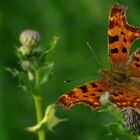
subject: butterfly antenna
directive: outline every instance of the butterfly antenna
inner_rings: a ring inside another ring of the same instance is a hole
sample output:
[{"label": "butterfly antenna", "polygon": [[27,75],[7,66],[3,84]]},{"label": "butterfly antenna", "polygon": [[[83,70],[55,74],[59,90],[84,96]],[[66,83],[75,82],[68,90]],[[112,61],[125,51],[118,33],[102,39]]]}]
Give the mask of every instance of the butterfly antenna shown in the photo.
[{"label": "butterfly antenna", "polygon": [[94,73],[96,72],[92,73],[94,72],[80,76],[78,76],[74,78],[66,80],[63,82],[67,84],[73,81],[80,80],[78,79],[83,79],[84,77],[88,78],[86,77],[91,77],[91,75],[97,74],[99,73]]},{"label": "butterfly antenna", "polygon": [[[97,73],[94,72],[94,73],[87,74],[80,76],[70,79],[64,81],[65,84],[67,84],[73,81],[75,81],[83,78],[84,77],[88,77],[94,74],[99,74]],[[87,45],[95,59],[100,67],[100,68],[104,68],[103,67],[101,63],[95,54],[92,47],[91,48],[91,44],[90,46],[88,42],[87,41]]]},{"label": "butterfly antenna", "polygon": [[98,64],[100,68],[104,68],[103,67],[101,63],[97,57],[93,49],[89,43],[87,41],[87,45],[91,52]]}]

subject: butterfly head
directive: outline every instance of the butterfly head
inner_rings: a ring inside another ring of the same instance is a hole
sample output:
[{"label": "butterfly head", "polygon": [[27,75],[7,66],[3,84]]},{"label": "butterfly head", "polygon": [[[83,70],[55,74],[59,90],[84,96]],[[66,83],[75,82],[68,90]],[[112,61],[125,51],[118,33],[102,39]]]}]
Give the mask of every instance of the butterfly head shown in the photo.
[{"label": "butterfly head", "polygon": [[97,72],[105,79],[109,78],[111,73],[110,72],[109,70],[103,70],[101,69]]}]

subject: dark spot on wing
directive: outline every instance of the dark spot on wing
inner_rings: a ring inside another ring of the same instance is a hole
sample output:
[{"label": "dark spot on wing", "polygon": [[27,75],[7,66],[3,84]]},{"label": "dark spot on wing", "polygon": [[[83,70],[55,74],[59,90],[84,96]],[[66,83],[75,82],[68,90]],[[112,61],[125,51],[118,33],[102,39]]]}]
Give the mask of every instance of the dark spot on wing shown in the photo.
[{"label": "dark spot on wing", "polygon": [[109,35],[108,38],[109,36],[109,44],[111,44],[117,41],[119,41],[119,36],[118,35],[112,36]]},{"label": "dark spot on wing", "polygon": [[134,56],[133,59],[135,61],[140,61],[140,59],[138,57]]},{"label": "dark spot on wing", "polygon": [[91,93],[91,96],[95,96],[94,92],[92,95]]},{"label": "dark spot on wing", "polygon": [[114,53],[118,53],[118,48],[113,48],[115,49],[111,49],[111,53],[114,54]]},{"label": "dark spot on wing", "polygon": [[114,93],[113,96],[118,96],[118,94],[116,93]]},{"label": "dark spot on wing", "polygon": [[140,67],[140,64],[136,64],[135,63],[136,67]]},{"label": "dark spot on wing", "polygon": [[98,89],[98,92],[103,92],[103,90],[102,89]]},{"label": "dark spot on wing", "polygon": [[128,42],[127,41],[125,37],[123,39],[124,43]]},{"label": "dark spot on wing", "polygon": [[122,50],[123,53],[126,53],[127,51],[126,47],[123,47]]},{"label": "dark spot on wing", "polygon": [[87,86],[85,85],[83,85],[79,87],[82,91],[84,93],[85,93],[89,90],[87,90]]},{"label": "dark spot on wing", "polygon": [[97,86],[93,81],[91,84],[93,88],[96,88]]},{"label": "dark spot on wing", "polygon": [[83,95],[83,97],[87,97],[89,96]]},{"label": "dark spot on wing", "polygon": [[125,33],[121,31],[121,34],[124,35],[125,35]]}]

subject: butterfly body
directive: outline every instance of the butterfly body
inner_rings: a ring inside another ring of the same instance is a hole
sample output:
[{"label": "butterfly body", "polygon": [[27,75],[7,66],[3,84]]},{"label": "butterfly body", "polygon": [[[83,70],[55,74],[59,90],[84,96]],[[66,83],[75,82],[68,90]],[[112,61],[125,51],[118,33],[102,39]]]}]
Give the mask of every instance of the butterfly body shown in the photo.
[{"label": "butterfly body", "polygon": [[66,109],[68,109],[76,104],[85,103],[83,104],[89,105],[92,109],[96,109],[101,107],[100,99],[104,93],[108,92],[109,94],[109,100],[114,104],[121,110],[123,110],[127,108],[128,107],[138,110],[140,110],[140,48],[137,49],[133,54],[129,56],[129,52],[132,45],[135,40],[140,39],[140,28],[136,27],[133,26],[128,24],[126,18],[126,13],[128,8],[127,6],[116,3],[117,4],[114,4],[110,12],[109,17],[108,41],[108,53],[110,65],[110,70],[99,70],[98,74],[99,73],[102,77],[103,78],[100,80],[94,80],[84,85],[80,86],[65,94],[58,99],[57,103],[61,105]]},{"label": "butterfly body", "polygon": [[105,78],[103,79],[107,79],[105,80],[112,83],[120,83],[126,81],[128,78],[127,73],[121,71],[120,73],[120,71],[106,70],[99,70],[99,74],[100,74]]}]

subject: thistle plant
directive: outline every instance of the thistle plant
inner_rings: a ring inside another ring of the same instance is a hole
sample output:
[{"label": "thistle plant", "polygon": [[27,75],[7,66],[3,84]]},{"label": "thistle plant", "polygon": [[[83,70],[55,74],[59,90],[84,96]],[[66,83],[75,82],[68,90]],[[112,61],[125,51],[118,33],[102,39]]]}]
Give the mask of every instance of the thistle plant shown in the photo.
[{"label": "thistle plant", "polygon": [[17,54],[19,61],[19,62],[21,69],[9,68],[6,69],[13,74],[13,76],[18,78],[19,82],[19,86],[25,91],[30,93],[33,98],[36,112],[36,116],[37,120],[36,125],[29,127],[26,128],[27,131],[33,132],[38,134],[38,140],[45,140],[46,130],[47,129],[52,130],[52,128],[60,122],[64,120],[59,118],[55,116],[55,104],[49,105],[46,109],[45,114],[42,108],[41,99],[41,94],[42,85],[47,83],[51,78],[53,74],[53,71],[54,63],[48,61],[48,55],[52,53],[56,47],[59,38],[55,36],[50,44],[48,48],[47,48],[40,46],[40,36],[38,32],[33,30],[26,30],[22,32],[20,36],[20,40],[21,46],[17,48],[16,54]]}]

